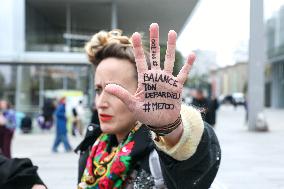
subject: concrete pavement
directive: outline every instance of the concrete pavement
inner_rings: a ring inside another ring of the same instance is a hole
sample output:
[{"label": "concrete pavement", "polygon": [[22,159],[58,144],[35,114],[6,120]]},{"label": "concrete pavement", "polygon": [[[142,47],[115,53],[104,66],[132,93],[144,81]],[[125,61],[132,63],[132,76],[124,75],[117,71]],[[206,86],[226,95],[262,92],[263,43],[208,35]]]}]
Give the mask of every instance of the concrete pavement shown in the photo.
[{"label": "concrete pavement", "polygon": [[[35,134],[16,134],[13,143],[13,157],[28,157],[32,159],[33,163],[39,167],[38,171],[40,176],[46,185],[51,189],[69,189],[76,188],[77,178],[78,159],[78,155],[72,152],[67,153],[65,152],[62,144],[58,147],[59,153],[52,153],[51,148],[53,144],[54,137],[54,133],[37,133]],[[81,141],[81,137],[76,138],[69,136],[70,142],[73,148]]]},{"label": "concrete pavement", "polygon": [[216,132],[222,147],[222,159],[220,169],[216,179],[229,189],[276,189],[284,188],[284,163],[283,159],[284,155],[284,147],[283,143],[284,133],[284,123],[281,118],[284,116],[284,110],[279,110],[265,109],[265,115],[269,124],[269,132],[249,132],[244,123],[245,112],[242,107],[235,109],[230,106],[222,106],[218,113]]},{"label": "concrete pavement", "polygon": [[[284,188],[284,161],[282,160],[284,156],[284,146],[282,143],[284,136],[284,123],[281,118],[284,116],[284,110],[266,110],[265,112],[269,125],[270,131],[265,133],[253,132],[249,132],[244,125],[244,121],[245,113],[242,107],[235,109],[230,106],[222,106],[218,112],[216,131],[222,147],[222,162],[217,177],[218,183],[227,189],[279,189]],[[51,148],[54,138],[53,133],[37,133],[29,135],[16,134],[13,143],[13,157],[28,157],[32,159],[33,163],[39,166],[39,173],[41,177],[50,189],[72,188],[76,188],[77,176],[77,166],[78,156],[73,153],[64,153],[62,146],[57,154],[51,153]],[[75,138],[68,136],[74,148],[80,141],[80,137]]]}]

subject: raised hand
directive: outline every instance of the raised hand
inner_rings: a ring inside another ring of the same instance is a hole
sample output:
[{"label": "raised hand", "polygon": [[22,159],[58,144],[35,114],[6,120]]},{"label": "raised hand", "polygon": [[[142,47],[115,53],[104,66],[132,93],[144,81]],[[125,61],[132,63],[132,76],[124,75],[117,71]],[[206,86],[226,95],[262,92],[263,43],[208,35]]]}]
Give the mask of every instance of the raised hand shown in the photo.
[{"label": "raised hand", "polygon": [[153,23],[150,27],[150,57],[151,67],[149,70],[148,68],[142,45],[140,34],[134,33],[132,37],[133,46],[138,75],[138,87],[136,92],[134,95],[130,94],[127,90],[116,84],[108,84],[105,89],[109,93],[116,96],[123,101],[134,114],[137,120],[145,124],[157,127],[166,125],[175,122],[180,115],[181,105],[181,96],[184,83],[195,59],[195,55],[193,54],[189,55],[186,62],[176,77],[172,75],[175,58],[175,51],[177,34],[174,30],[169,31],[168,36],[167,49],[163,71],[160,66],[159,28],[158,24]]}]

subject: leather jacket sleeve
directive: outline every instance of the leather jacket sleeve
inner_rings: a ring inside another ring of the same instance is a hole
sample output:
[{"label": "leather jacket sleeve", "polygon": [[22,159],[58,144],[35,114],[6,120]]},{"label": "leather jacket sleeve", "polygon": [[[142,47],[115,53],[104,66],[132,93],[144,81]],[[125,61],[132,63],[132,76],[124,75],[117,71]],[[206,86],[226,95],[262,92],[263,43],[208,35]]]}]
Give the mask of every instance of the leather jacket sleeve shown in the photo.
[{"label": "leather jacket sleeve", "polygon": [[213,181],[218,171],[221,159],[221,151],[218,140],[211,126],[204,122],[204,129],[201,140],[199,144],[195,153],[188,159],[181,161],[176,160],[165,153],[157,149],[160,159],[161,167],[164,179],[166,184],[168,188],[175,189],[189,189],[187,188],[196,189],[208,189]]},{"label": "leather jacket sleeve", "polygon": [[37,171],[38,167],[33,165],[30,159],[26,158],[19,158],[9,159],[5,157],[2,155],[0,155],[0,188],[3,189],[31,189],[33,185],[37,184],[41,184],[44,185],[43,181],[42,181],[37,173]]}]

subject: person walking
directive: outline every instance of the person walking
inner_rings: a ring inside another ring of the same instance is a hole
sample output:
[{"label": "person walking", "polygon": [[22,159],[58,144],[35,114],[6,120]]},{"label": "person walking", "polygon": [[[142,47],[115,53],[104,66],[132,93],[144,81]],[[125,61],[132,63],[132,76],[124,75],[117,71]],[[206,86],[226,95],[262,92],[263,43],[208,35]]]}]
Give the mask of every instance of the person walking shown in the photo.
[{"label": "person walking", "polygon": [[15,111],[12,109],[10,104],[5,100],[1,100],[0,103],[0,149],[2,154],[8,158],[11,158],[11,144],[15,129],[16,129],[16,118]]},{"label": "person walking", "polygon": [[65,97],[61,98],[55,112],[56,118],[56,135],[54,143],[52,149],[53,152],[57,152],[59,151],[57,149],[61,142],[62,144],[63,142],[66,153],[67,152],[69,152],[73,149],[72,148],[68,140],[67,133],[67,127],[66,129],[67,119],[65,113],[66,112],[65,108],[66,98]]},{"label": "person walking", "polygon": [[43,122],[42,128],[43,130],[47,130],[51,129],[51,128],[53,125],[53,116],[55,109],[55,105],[53,101],[53,99],[45,99],[44,105],[42,109]]}]

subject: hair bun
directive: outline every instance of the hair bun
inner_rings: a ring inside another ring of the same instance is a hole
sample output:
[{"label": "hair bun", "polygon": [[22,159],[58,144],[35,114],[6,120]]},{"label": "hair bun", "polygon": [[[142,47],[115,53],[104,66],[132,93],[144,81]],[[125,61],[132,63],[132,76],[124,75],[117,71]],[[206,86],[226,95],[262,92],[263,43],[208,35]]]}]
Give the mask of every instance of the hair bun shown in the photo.
[{"label": "hair bun", "polygon": [[115,43],[127,46],[132,46],[131,40],[130,38],[126,36],[122,36],[122,30],[116,29],[109,32],[103,31],[101,31],[92,36],[91,40],[85,44],[85,50],[91,62],[95,59],[96,52],[106,45],[113,43]]}]

